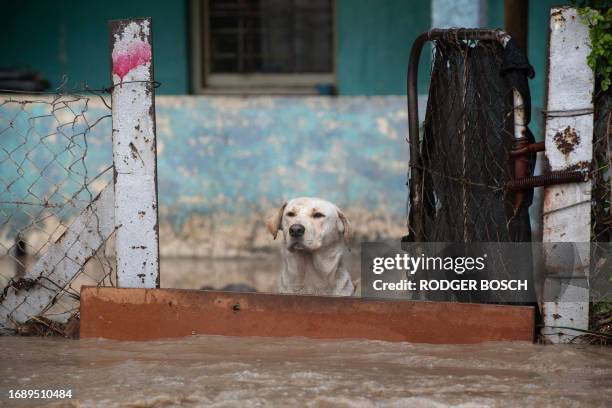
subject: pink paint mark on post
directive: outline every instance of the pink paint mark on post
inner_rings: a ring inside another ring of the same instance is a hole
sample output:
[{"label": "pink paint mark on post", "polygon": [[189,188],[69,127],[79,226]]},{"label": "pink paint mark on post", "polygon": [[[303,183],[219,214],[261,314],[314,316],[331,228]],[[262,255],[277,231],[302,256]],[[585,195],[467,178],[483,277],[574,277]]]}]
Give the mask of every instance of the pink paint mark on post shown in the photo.
[{"label": "pink paint mark on post", "polygon": [[151,46],[147,42],[137,41],[129,45],[126,51],[119,51],[113,50],[112,55],[113,68],[112,72],[119,76],[121,83],[123,82],[123,78],[132,70],[137,67],[145,64],[151,61]]}]

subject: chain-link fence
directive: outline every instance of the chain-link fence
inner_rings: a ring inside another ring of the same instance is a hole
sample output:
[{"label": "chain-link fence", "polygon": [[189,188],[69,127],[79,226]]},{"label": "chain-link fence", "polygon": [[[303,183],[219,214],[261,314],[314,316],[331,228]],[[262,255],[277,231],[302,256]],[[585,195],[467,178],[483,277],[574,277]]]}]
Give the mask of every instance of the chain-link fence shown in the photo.
[{"label": "chain-link fence", "polygon": [[[107,235],[93,230],[96,224],[79,218],[112,179],[111,113],[109,104],[102,92],[85,91],[79,92],[27,95],[19,93],[0,93],[0,310],[4,323],[0,328],[24,334],[56,333],[64,334],[71,329],[66,323],[77,315],[80,285],[113,285],[114,279],[113,245],[104,245],[91,256],[84,249],[87,245],[79,240],[87,235],[100,235],[101,242],[107,242]],[[31,316],[27,322],[18,324],[11,319],[14,310],[4,302],[6,298],[35,287],[42,287],[55,294],[51,299],[27,298],[23,302],[31,302],[42,308],[41,312]],[[68,277],[61,268],[69,265],[78,272]],[[71,224],[79,227],[83,231],[70,231]],[[76,254],[82,254],[89,259],[80,259]]]}]

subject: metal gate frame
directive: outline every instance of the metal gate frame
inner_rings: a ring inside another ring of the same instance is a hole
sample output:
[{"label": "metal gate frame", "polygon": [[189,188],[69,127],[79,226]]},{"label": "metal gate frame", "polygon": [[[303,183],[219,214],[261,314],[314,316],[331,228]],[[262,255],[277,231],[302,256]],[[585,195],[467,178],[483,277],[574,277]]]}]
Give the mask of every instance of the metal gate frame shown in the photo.
[{"label": "metal gate frame", "polygon": [[[409,140],[410,151],[409,170],[409,194],[410,210],[408,216],[408,230],[414,241],[419,242],[424,242],[423,227],[423,207],[421,198],[423,194],[422,188],[423,178],[421,167],[417,85],[419,60],[423,47],[427,42],[448,38],[453,38],[457,41],[498,41],[504,48],[512,37],[503,30],[454,28],[452,29],[432,29],[419,35],[413,43],[409,59],[407,78],[407,93]],[[525,113],[521,93],[513,87],[514,124],[513,147],[509,155],[514,161],[514,167],[515,179],[510,181],[505,185],[505,189],[516,191],[514,207],[516,211],[522,200],[524,190],[546,185],[582,182],[588,178],[588,174],[583,171],[561,171],[551,172],[546,175],[530,176],[526,158],[529,153],[544,151],[544,142],[530,143],[526,137]]]}]

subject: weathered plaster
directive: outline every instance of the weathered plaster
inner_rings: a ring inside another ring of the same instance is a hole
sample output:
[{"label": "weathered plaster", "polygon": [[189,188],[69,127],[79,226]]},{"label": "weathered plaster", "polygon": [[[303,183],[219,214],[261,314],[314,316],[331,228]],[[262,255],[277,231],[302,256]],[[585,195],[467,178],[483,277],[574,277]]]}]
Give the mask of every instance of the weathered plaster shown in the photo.
[{"label": "weathered plaster", "polygon": [[[408,149],[405,141],[407,116],[404,97],[230,97],[158,96],[156,100],[160,218],[160,250],[162,255],[223,256],[252,255],[276,245],[266,233],[262,221],[287,198],[303,195],[319,196],[336,203],[351,217],[357,243],[360,238],[399,237],[405,232],[406,180]],[[110,163],[111,122],[104,118],[87,136],[88,148],[86,163],[91,177]],[[88,119],[90,123],[110,112],[93,98],[89,104]],[[36,168],[26,173],[21,190],[12,192],[15,199],[24,195],[27,185],[36,177]],[[49,158],[44,148],[36,148],[32,159],[44,164]],[[45,141],[54,149],[65,148],[66,138]],[[1,167],[0,178],[7,179],[15,175],[15,168]],[[43,134],[58,123],[38,123]],[[0,107],[0,115],[7,115],[6,107]],[[68,184],[66,195],[77,186]],[[61,214],[69,219],[70,212]],[[12,143],[4,140],[3,147]],[[98,190],[103,182],[97,182]]]},{"label": "weathered plaster", "polygon": [[488,9],[486,0],[431,0],[432,28],[452,28],[461,27],[468,28],[487,27],[487,13]]}]

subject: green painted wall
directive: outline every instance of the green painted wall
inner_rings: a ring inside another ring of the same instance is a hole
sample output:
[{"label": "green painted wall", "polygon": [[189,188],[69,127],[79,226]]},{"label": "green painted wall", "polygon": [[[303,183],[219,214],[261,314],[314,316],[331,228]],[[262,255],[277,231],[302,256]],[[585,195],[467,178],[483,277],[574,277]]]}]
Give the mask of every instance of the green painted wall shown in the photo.
[{"label": "green painted wall", "polygon": [[182,94],[188,92],[189,77],[187,0],[172,1],[156,0],[122,1],[118,0],[94,1],[62,0],[33,0],[25,1],[1,0],[0,7],[3,17],[3,33],[0,43],[0,67],[27,67],[40,72],[55,86],[59,86],[63,74],[68,74],[70,81],[68,85],[78,87],[84,84],[94,87],[104,87],[109,85],[109,53],[107,20],[121,18],[149,16],[153,17],[154,39],[154,59],[156,79],[163,84],[157,92],[168,94]]},{"label": "green painted wall", "polygon": [[532,101],[533,107],[532,122],[536,124],[540,132],[535,135],[537,140],[543,140],[544,122],[541,112],[544,107],[546,87],[549,28],[550,9],[555,6],[564,5],[569,5],[571,1],[555,0],[543,0],[533,1],[529,1],[528,44],[528,56],[531,63],[534,67],[536,71],[536,76],[531,82]]},{"label": "green painted wall", "polygon": [[[407,1],[403,0],[336,0],[337,42],[336,66],[338,91],[342,95],[369,95],[406,94],[406,73],[408,58],[412,43],[418,34],[430,28],[430,0]],[[420,72],[419,87],[426,90],[428,65],[427,58],[421,58],[422,62]]]},{"label": "green painted wall", "polygon": [[[187,0],[168,1],[160,0],[148,0],[91,2],[72,0],[45,1],[41,0],[20,1],[0,0],[0,8],[5,16],[4,33],[0,40],[0,67],[28,67],[41,72],[57,87],[63,74],[68,74],[72,87],[87,83],[91,87],[107,87],[109,73],[107,20],[137,16],[153,16],[154,27],[155,74],[163,86],[157,90],[162,94],[184,94],[189,92],[189,37]],[[408,55],[413,41],[418,34],[430,28],[431,13],[429,0],[336,0],[336,38],[337,44],[336,65],[338,90],[341,95],[374,95],[405,94]],[[531,0],[529,12],[529,58],[536,70],[536,78],[531,82],[534,110],[534,126],[541,123],[540,111],[544,101],[549,8],[555,5],[570,3],[562,0]],[[488,0],[488,27],[503,28],[503,0]],[[421,93],[427,92],[428,62],[426,46],[422,55],[419,79],[419,89]]]},{"label": "green painted wall", "polygon": [[504,0],[489,0],[487,6],[487,12],[488,28],[498,28],[503,29],[504,25]]},{"label": "green painted wall", "polygon": [[[346,95],[368,95],[405,94],[407,61],[412,42],[418,34],[430,28],[431,14],[429,0],[381,0],[374,2],[370,0],[337,0],[336,6],[337,32],[337,81],[339,93]],[[536,78],[530,82],[534,109],[533,120],[534,129],[541,129],[542,119],[540,113],[544,103],[549,9],[554,6],[571,3],[566,0],[530,0],[529,5],[529,33],[528,56],[536,71]],[[504,0],[489,0],[487,13],[488,17],[488,28],[504,28]],[[421,60],[419,80],[419,93],[426,93],[428,81],[428,65],[426,55],[429,48],[425,48]]]}]

